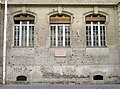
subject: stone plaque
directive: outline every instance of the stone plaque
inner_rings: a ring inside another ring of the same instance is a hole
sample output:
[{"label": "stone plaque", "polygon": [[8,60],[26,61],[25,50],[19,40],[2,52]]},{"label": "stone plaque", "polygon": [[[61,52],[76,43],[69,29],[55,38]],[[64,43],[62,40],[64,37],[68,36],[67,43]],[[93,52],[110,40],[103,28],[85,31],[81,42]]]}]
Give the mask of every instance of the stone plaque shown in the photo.
[{"label": "stone plaque", "polygon": [[58,49],[56,50],[55,51],[55,57],[58,58],[66,58],[66,50],[62,49]]}]

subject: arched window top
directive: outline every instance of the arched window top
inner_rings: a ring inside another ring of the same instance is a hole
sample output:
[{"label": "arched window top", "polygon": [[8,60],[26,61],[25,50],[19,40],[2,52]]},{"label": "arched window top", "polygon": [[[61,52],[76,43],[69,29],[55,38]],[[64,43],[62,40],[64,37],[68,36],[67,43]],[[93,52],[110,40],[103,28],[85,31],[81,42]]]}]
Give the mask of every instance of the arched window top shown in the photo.
[{"label": "arched window top", "polygon": [[14,15],[14,20],[21,20],[19,21],[26,20],[30,20],[28,21],[33,20],[36,18],[32,15],[28,14],[20,14],[15,16]]},{"label": "arched window top", "polygon": [[91,14],[89,15],[85,16],[87,17],[106,17],[104,15],[98,14]]},{"label": "arched window top", "polygon": [[51,17],[71,17],[69,15],[63,14],[55,14],[53,15],[49,16]]},{"label": "arched window top", "polygon": [[27,14],[19,14],[17,15],[13,16],[15,17],[35,17],[33,15]]},{"label": "arched window top", "polygon": [[89,14],[91,15],[87,15],[85,18],[86,21],[106,21],[106,16],[99,14]]},{"label": "arched window top", "polygon": [[69,15],[63,14],[54,14],[56,15],[51,15],[50,18],[50,23],[71,23],[71,17]]}]

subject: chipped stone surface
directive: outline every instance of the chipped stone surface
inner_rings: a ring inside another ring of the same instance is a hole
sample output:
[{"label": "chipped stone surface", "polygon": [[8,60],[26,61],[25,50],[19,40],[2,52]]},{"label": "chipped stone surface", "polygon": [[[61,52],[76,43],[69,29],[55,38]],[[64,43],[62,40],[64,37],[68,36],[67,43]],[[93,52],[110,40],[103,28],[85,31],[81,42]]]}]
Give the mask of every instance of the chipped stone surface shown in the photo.
[{"label": "chipped stone surface", "polygon": [[28,80],[28,82],[40,82],[49,83],[53,82],[56,83],[60,82],[60,80],[64,82],[62,83],[69,82],[67,83],[71,83],[73,82],[77,84],[78,83],[93,83],[90,78],[95,74],[100,74],[102,73],[106,75],[102,75],[106,78],[104,81],[106,83],[112,83],[119,82],[118,80],[118,76],[120,76],[119,72],[119,68],[117,67],[120,67],[120,66],[116,66],[112,67],[114,66],[104,65],[105,66],[101,65],[86,65],[88,66],[82,65],[84,66],[18,66],[8,67],[6,68],[12,71],[8,71],[8,74],[12,73],[10,74],[12,75],[7,75],[8,77],[7,76],[7,81],[11,81],[14,82],[16,81],[16,77],[20,75],[24,75],[27,76]]},{"label": "chipped stone surface", "polygon": [[[120,4],[117,5],[118,0],[109,0],[109,4],[107,0],[93,0],[89,2],[93,4],[97,3],[98,7],[98,13],[102,13],[106,15],[108,18],[106,19],[107,31],[106,30],[107,47],[101,48],[88,48],[86,47],[85,24],[85,15],[89,13],[93,13],[94,11],[94,6],[92,5],[88,5],[88,0],[66,0],[61,3],[60,0],[27,0],[30,3],[26,3],[30,5],[20,5],[18,4],[25,4],[26,0],[22,1],[20,0],[10,0],[9,3],[10,4],[8,10],[8,18],[7,41],[7,50],[6,73],[6,80],[7,84],[12,82],[17,83],[16,78],[18,76],[23,75],[27,77],[28,78],[27,82],[31,83],[35,82],[40,83],[58,83],[58,84],[62,83],[69,84],[67,83],[80,84],[105,83],[120,83],[120,70],[120,37],[115,34],[119,33],[117,34],[119,35],[120,31],[120,25],[119,27],[119,28],[113,23],[117,23],[117,19],[114,17],[115,13],[118,13],[118,24],[119,26],[120,24]],[[49,47],[49,15],[52,13],[57,13],[59,5],[51,5],[56,3],[60,4],[64,3],[64,5],[62,8],[63,9],[62,13],[67,13],[71,14],[71,21],[72,19],[71,28],[71,47],[67,48],[55,48]],[[13,18],[15,14],[19,14],[24,12],[26,11],[22,11],[24,6],[27,13],[31,14],[30,13],[35,15],[35,38],[34,47],[14,47],[13,44],[13,29],[14,23]],[[3,38],[2,30],[1,28],[0,31],[0,65],[2,65],[2,36]],[[93,80],[93,76],[98,74],[102,75],[104,79],[101,82]],[[40,6],[36,5],[31,5],[32,4],[38,4],[52,4],[43,6],[45,5]],[[65,51],[63,53],[57,52],[57,55],[56,52],[57,50],[61,50]],[[116,10],[112,4],[114,4],[119,7]],[[2,78],[2,72],[0,72],[0,82]],[[65,5],[66,3],[70,4],[74,6],[70,6]],[[108,4],[103,6],[99,6],[99,4]],[[82,3],[87,5],[83,6],[80,6]],[[75,5],[73,4],[77,3],[80,5]],[[0,11],[2,9],[3,12],[3,8],[1,8],[0,7]],[[0,70],[2,70],[2,67],[0,67]],[[17,4],[17,5],[13,5],[11,4]]]}]

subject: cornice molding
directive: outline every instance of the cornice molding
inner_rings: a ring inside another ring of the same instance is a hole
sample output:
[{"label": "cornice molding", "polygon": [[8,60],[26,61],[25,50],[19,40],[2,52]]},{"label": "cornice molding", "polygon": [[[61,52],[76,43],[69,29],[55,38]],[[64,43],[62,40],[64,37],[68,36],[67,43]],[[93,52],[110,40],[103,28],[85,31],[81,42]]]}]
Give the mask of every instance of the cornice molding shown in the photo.
[{"label": "cornice molding", "polygon": [[[25,5],[23,4],[28,5],[30,4],[31,5],[117,5],[120,1],[118,0],[108,0],[110,1],[106,0],[8,0],[8,4],[21,5],[21,4]],[[2,4],[4,4],[4,0],[2,0]]]}]

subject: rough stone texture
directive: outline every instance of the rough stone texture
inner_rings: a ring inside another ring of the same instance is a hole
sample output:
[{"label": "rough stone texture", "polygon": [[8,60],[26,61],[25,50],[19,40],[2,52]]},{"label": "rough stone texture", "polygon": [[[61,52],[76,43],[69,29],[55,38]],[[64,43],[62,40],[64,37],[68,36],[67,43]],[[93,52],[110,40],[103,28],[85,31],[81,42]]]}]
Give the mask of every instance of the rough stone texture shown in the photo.
[{"label": "rough stone texture", "polygon": [[118,31],[119,35],[118,33],[119,41],[119,47],[120,45],[120,2],[118,5],[118,27],[119,33]]},{"label": "rough stone texture", "polygon": [[83,84],[87,84],[98,83],[94,81],[93,78],[94,75],[99,74],[103,75],[104,79],[103,83],[119,83],[119,79],[118,76],[120,76],[119,69],[120,66],[110,65],[88,65],[70,66],[66,65],[68,66],[8,66],[7,69],[12,71],[8,71],[7,76],[7,82],[14,82],[16,81],[16,77],[20,75],[24,75],[27,76],[28,80],[28,82],[32,82],[45,83],[66,83]]},{"label": "rough stone texture", "polygon": [[119,42],[118,40],[119,48],[119,60],[120,58],[120,3],[119,1],[118,8],[118,36]]},{"label": "rough stone texture", "polygon": [[[36,4],[36,3],[40,4],[44,3],[45,4],[52,4],[60,3],[61,0],[10,0],[9,3],[17,4],[23,4],[27,3],[30,5],[9,5],[8,10],[8,18],[7,41],[7,58],[6,65],[7,63],[6,76],[6,80],[7,84],[12,82],[17,83],[16,78],[18,76],[23,75],[27,77],[28,78],[27,82],[34,83],[32,82],[43,83],[68,83],[81,84],[102,83],[119,83],[120,79],[120,52],[120,48],[118,42],[119,41],[120,43],[120,36],[118,41],[118,36],[115,35],[118,31],[118,26],[116,30],[116,25],[113,23],[118,23],[117,20],[115,13],[119,12],[118,13],[119,22],[120,20],[120,7],[118,3],[118,9],[116,10],[113,5],[108,5],[111,4],[116,4],[116,8],[118,0],[109,0],[109,4],[107,0],[93,0],[89,2],[91,3],[102,4],[102,3],[107,5],[103,5],[105,6],[98,5],[98,13],[106,15],[107,19],[106,23],[107,29],[106,31],[107,47],[103,48],[87,48],[86,45],[85,18],[84,18],[86,14],[90,13],[94,13],[94,5],[87,5],[83,6],[79,5],[66,5],[62,6],[63,13],[70,13],[72,18],[71,31],[71,47],[69,48],[53,48],[49,47],[49,17],[51,13],[55,13],[58,12],[58,6],[60,5],[44,5],[40,6],[32,5],[30,4]],[[13,44],[13,31],[14,21],[13,19],[14,15],[22,13],[24,12],[35,15],[35,40],[34,44],[35,44],[33,48],[18,47],[14,47]],[[88,0],[65,0],[61,2],[61,3],[68,4],[72,3],[72,4],[76,3],[81,4],[79,3],[84,3],[89,4]],[[64,58],[56,58],[55,55],[56,50],[60,50],[59,49],[66,51],[66,57]],[[97,81],[93,80],[93,76],[95,76],[96,75],[102,75],[104,79],[101,81]],[[119,30],[120,32],[120,27]]]}]

